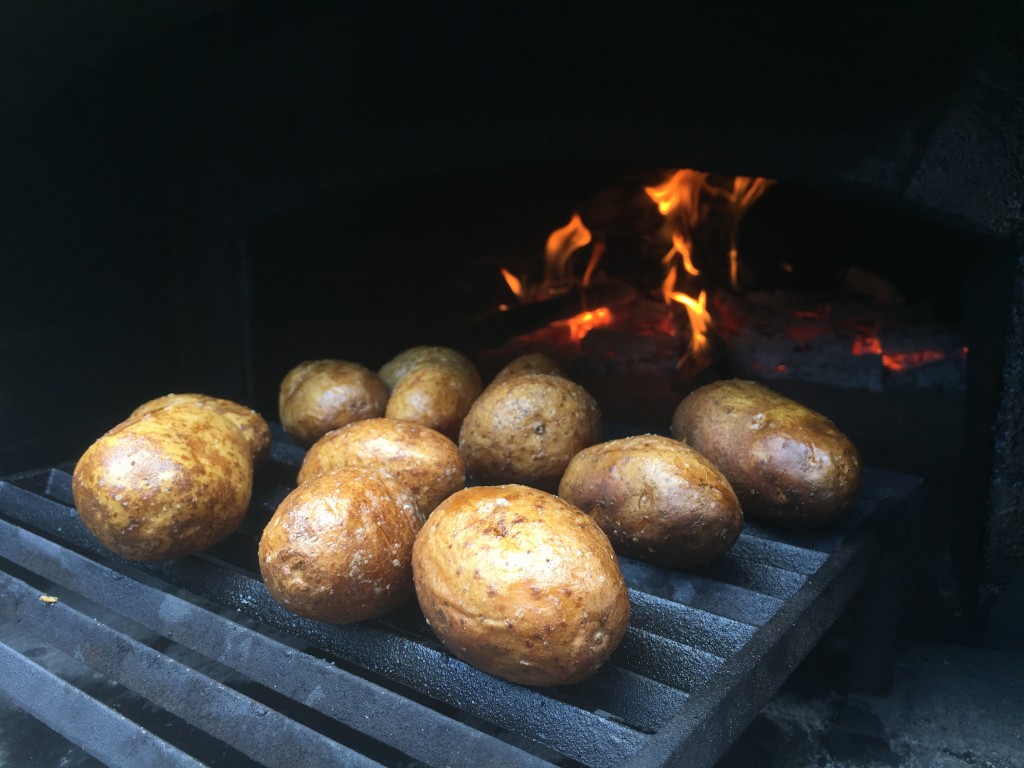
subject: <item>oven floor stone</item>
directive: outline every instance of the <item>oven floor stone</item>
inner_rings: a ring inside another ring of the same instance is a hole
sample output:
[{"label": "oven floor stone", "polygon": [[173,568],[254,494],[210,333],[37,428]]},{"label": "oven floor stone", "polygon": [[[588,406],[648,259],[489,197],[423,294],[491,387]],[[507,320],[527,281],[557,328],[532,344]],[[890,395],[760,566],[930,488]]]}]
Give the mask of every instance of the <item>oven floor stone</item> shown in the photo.
[{"label": "oven floor stone", "polygon": [[1000,597],[981,636],[958,642],[906,639],[898,650],[891,689],[881,696],[842,691],[840,679],[844,665],[840,653],[826,641],[813,652],[719,762],[720,768],[1024,768],[1024,571]]}]

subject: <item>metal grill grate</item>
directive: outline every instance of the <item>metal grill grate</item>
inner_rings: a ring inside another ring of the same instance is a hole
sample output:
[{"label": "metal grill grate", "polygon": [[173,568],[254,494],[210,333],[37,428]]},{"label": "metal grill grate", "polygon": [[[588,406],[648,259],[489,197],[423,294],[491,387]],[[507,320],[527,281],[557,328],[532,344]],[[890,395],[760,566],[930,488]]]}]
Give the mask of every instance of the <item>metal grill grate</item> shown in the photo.
[{"label": "metal grill grate", "polygon": [[[496,679],[448,655],[428,629],[413,600],[383,619],[341,627],[292,616],[272,600],[260,580],[255,549],[263,526],[292,485],[303,454],[277,428],[270,463],[259,469],[250,513],[238,532],[206,553],[173,561],[134,564],[112,556],[81,526],[71,500],[69,466],[51,467],[0,482],[0,607],[8,623],[98,672],[110,689],[134,696],[165,716],[166,728],[135,721],[104,701],[8,645],[0,644],[6,698],[104,763],[129,766],[194,764],[464,766],[614,766],[713,765],[841,612],[883,551],[886,526],[901,518],[918,492],[919,478],[869,469],[855,508],[840,528],[825,533],[779,534],[748,523],[733,549],[712,566],[681,573],[622,557],[634,613],[626,637],[610,661],[591,680],[564,688],[530,689]],[[44,589],[59,598],[56,603],[39,600]]]}]

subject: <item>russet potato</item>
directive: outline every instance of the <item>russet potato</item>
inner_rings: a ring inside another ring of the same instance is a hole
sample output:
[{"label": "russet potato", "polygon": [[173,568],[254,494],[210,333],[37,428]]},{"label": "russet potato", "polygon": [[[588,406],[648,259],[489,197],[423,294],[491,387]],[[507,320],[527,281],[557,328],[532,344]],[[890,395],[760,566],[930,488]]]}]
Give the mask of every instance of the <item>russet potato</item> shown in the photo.
[{"label": "russet potato", "polygon": [[463,353],[451,347],[435,345],[420,345],[403,350],[382,365],[378,371],[380,377],[390,391],[394,390],[399,381],[407,374],[425,365],[439,365],[448,366],[455,369],[479,390],[482,386],[479,371],[471,359]]},{"label": "russet potato", "polygon": [[202,551],[228,536],[239,526],[247,511],[252,492],[253,472],[253,446],[238,426],[215,409],[181,401],[139,414],[114,427],[87,448],[75,466],[71,483],[74,499],[81,521],[107,549],[127,559],[144,561],[174,558]]},{"label": "russet potato", "polygon": [[398,379],[392,390],[385,412],[387,418],[404,420],[421,424],[439,432],[452,440],[457,440],[461,424],[481,391],[479,375],[474,368],[471,373],[464,367],[445,363],[432,362],[422,364],[407,372]]},{"label": "russet potato", "polygon": [[864,473],[859,452],[848,437],[827,417],[759,383],[740,379],[717,381],[693,391],[680,402],[672,416],[671,433],[711,460],[728,478],[747,517],[788,527],[805,528],[826,525],[842,516],[852,505]]},{"label": "russet potato", "polygon": [[431,628],[452,654],[489,674],[524,685],[546,686],[572,684],[593,675],[615,650],[627,629],[630,607],[627,589],[609,539],[590,517],[560,498],[528,486],[510,485],[469,487],[445,499],[427,520],[414,545],[412,562],[417,600]]},{"label": "russet potato", "polygon": [[581,450],[599,441],[601,433],[601,413],[596,401],[581,385],[565,378],[548,374],[523,374],[492,383],[476,400],[463,422],[458,441],[468,475],[474,482],[483,484],[518,483],[554,492],[569,461]]},{"label": "russet potato", "polygon": [[297,477],[299,484],[331,469],[342,467],[377,468],[385,470],[409,487],[415,497],[419,510],[426,516],[445,498],[465,486],[465,469],[463,460],[454,442],[435,430],[415,422],[384,418],[377,418],[354,422],[324,435],[307,452]]},{"label": "russet potato", "polygon": [[282,380],[279,393],[279,416],[283,428],[301,446],[308,447],[329,431],[359,420],[384,416],[390,394],[376,372],[359,363],[344,360],[322,359],[305,361],[292,368]]},{"label": "russet potato", "polygon": [[671,568],[686,568],[707,564],[728,550],[739,536],[744,523],[739,501],[725,476],[707,459],[692,448],[670,437],[648,434],[612,440],[586,448],[571,460],[559,484],[559,496],[591,515],[608,536],[617,552]]},{"label": "russet potato", "polygon": [[400,606],[412,593],[411,551],[424,520],[408,487],[381,470],[344,467],[324,472],[298,485],[280,504],[262,533],[258,551],[261,574],[271,596],[284,607],[297,615],[330,623],[350,623],[380,616]]}]

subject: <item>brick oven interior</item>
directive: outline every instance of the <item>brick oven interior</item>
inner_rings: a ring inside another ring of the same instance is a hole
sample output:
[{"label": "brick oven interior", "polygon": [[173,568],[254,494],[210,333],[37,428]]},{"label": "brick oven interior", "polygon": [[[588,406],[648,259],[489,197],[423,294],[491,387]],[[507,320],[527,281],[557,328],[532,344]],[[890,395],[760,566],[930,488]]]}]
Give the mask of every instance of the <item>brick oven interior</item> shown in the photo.
[{"label": "brick oven interior", "polygon": [[[582,205],[614,198],[673,167],[762,176],[779,182],[745,218],[741,246],[761,289],[833,290],[849,266],[878,274],[963,337],[969,352],[961,384],[882,392],[796,380],[770,383],[834,419],[859,445],[869,465],[923,477],[925,501],[894,583],[904,597],[892,620],[898,643],[892,672],[857,680],[854,641],[869,595],[847,612],[725,758],[722,766],[1017,765],[1024,739],[1010,703],[1024,695],[1022,431],[1024,427],[1024,224],[1023,13],[1005,3],[913,5],[897,12],[875,2],[817,18],[781,19],[769,8],[738,11],[682,4],[672,9],[561,6],[526,12],[497,4],[433,8],[332,8],[313,3],[213,2],[187,10],[161,1],[141,11],[114,1],[46,16],[30,3],[4,12],[8,72],[0,80],[0,188],[6,214],[0,236],[9,290],[0,312],[0,476],[73,459],[99,434],[145,400],[170,391],[202,391],[247,403],[274,420],[279,379],[299,360],[333,356],[377,367],[406,346],[441,343],[482,354],[502,330],[479,319],[503,297],[497,267],[541,251],[545,236]],[[674,405],[695,383],[658,375],[583,373],[609,419],[645,431],[665,431]],[[92,763],[66,744],[24,746],[12,736],[21,716],[0,707],[0,765],[43,764],[61,754],[73,765]],[[781,260],[794,264],[792,279],[774,269]]]}]

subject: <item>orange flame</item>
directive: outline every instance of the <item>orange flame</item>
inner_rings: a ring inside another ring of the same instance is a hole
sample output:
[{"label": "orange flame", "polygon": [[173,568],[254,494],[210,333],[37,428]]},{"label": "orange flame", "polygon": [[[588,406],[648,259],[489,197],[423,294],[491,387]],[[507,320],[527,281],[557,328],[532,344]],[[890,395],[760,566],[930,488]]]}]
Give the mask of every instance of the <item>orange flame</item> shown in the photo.
[{"label": "orange flame", "polygon": [[545,251],[545,270],[544,287],[550,292],[557,292],[567,290],[572,282],[568,265],[569,259],[574,252],[591,242],[592,234],[583,223],[578,213],[574,213],[567,225],[553,231],[548,238]]},{"label": "orange flame", "polygon": [[501,267],[500,271],[513,294],[518,298],[522,298],[524,291],[522,281],[506,269]]},{"label": "orange flame", "polygon": [[673,244],[673,248],[662,261],[666,264],[671,258],[673,252],[678,253],[681,257],[684,270],[689,274],[693,276],[700,276],[700,270],[696,268],[691,259],[692,248],[690,243],[679,233],[673,233],[672,238]]},{"label": "orange flame", "polygon": [[739,280],[738,235],[740,223],[747,211],[775,182],[769,179],[758,177],[737,176],[732,179],[731,188],[709,186],[707,191],[724,200],[728,224],[729,250],[728,252],[730,283],[734,290],[738,288]]},{"label": "orange flame", "polygon": [[[574,213],[568,224],[553,231],[548,237],[545,248],[544,271],[543,281],[536,285],[529,285],[503,267],[499,271],[513,294],[522,302],[532,302],[546,299],[569,290],[573,284],[573,276],[569,265],[571,256],[579,249],[592,242],[592,233],[583,223],[578,213]],[[604,244],[599,242],[594,245],[582,282],[583,287],[588,285],[592,275],[604,251]]]},{"label": "orange flame", "polygon": [[668,269],[678,255],[686,273],[695,276],[701,274],[692,261],[693,233],[700,220],[700,203],[701,191],[709,174],[691,169],[681,169],[676,171],[662,184],[643,188],[645,192],[665,218],[664,228],[672,242],[672,246],[661,260]]},{"label": "orange flame", "polygon": [[644,188],[645,192],[657,206],[660,213],[667,218],[673,215],[683,220],[691,227],[697,224],[699,216],[698,209],[700,194],[708,175],[707,173],[689,169],[679,169],[667,180],[661,184]]},{"label": "orange flame", "polygon": [[673,292],[671,296],[672,300],[682,304],[686,310],[691,328],[691,339],[688,354],[694,356],[699,355],[710,346],[707,333],[711,318],[707,308],[707,298],[706,291],[702,290],[696,298],[681,292]]},{"label": "orange flame", "polygon": [[587,267],[581,280],[581,285],[585,287],[589,286],[593,273],[603,254],[606,246],[604,242],[595,242]]}]

